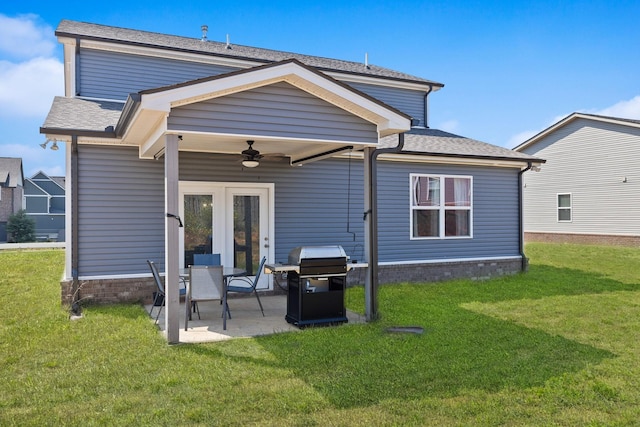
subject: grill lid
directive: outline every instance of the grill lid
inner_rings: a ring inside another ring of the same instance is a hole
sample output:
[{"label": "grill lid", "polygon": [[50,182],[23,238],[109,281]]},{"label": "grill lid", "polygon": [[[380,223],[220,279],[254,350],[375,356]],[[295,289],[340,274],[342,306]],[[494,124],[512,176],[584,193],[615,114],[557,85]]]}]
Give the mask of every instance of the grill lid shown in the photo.
[{"label": "grill lid", "polygon": [[299,265],[302,260],[311,259],[334,258],[343,258],[346,264],[347,257],[346,253],[342,247],[338,245],[333,246],[306,246],[294,248],[289,254],[289,258],[288,260],[289,264]]}]

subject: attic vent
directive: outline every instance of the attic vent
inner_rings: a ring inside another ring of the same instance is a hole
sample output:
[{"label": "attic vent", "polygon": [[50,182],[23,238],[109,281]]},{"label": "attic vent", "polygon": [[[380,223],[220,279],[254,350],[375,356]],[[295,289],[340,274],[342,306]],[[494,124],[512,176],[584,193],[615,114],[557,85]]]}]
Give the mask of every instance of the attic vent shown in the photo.
[{"label": "attic vent", "polygon": [[203,25],[201,26],[202,36],[201,41],[207,41],[207,37],[208,27],[207,25]]}]

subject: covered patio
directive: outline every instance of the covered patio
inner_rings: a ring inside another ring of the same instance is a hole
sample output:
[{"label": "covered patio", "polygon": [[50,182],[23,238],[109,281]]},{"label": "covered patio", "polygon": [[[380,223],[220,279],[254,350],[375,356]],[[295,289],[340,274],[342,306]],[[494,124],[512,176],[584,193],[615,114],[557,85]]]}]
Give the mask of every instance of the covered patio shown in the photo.
[{"label": "covered patio", "polygon": [[[183,342],[179,324],[180,312],[177,284],[180,265],[180,173],[179,153],[186,151],[202,153],[229,154],[240,152],[245,141],[259,141],[263,154],[274,153],[288,158],[290,166],[300,166],[355,149],[364,151],[365,214],[365,258],[371,267],[365,281],[367,300],[367,320],[376,317],[375,291],[377,256],[374,167],[379,138],[410,130],[410,117],[331,78],[294,59],[177,85],[139,92],[138,97],[129,98],[118,125],[124,141],[138,144],[141,158],[164,158],[166,224],[165,234],[166,309],[165,313],[166,336],[169,343]],[[273,237],[260,236],[260,250],[269,260],[275,257]],[[265,322],[264,331],[273,332],[274,327]],[[228,250],[222,265],[230,259]],[[257,328],[262,322],[253,320]]]},{"label": "covered patio", "polygon": [[[214,235],[211,253],[222,253],[222,266],[235,266],[235,201],[244,198],[257,205],[255,218],[259,231],[249,235],[256,260],[264,257],[270,262],[280,261],[277,246],[282,238],[276,235],[276,199],[289,189],[288,197],[295,197],[290,185],[323,160],[342,155],[344,159],[362,159],[362,204],[356,209],[362,213],[363,235],[362,253],[356,259],[369,265],[364,274],[366,317],[369,321],[376,317],[377,253],[377,227],[375,167],[377,155],[402,148],[403,134],[411,128],[410,116],[323,73],[294,59],[278,62],[130,94],[124,105],[69,98],[57,98],[42,133],[70,143],[71,193],[69,212],[71,235],[66,267],[72,274],[72,290],[77,289],[82,279],[79,257],[80,245],[102,252],[101,244],[90,236],[80,239],[80,164],[91,168],[89,156],[95,155],[98,162],[103,162],[102,147],[111,146],[116,154],[103,183],[110,183],[116,167],[122,168],[121,175],[127,174],[127,166],[149,168],[151,175],[136,174],[141,181],[136,201],[145,201],[139,205],[123,203],[131,216],[148,215],[129,231],[145,240],[144,230],[159,210],[157,193],[149,194],[146,190],[157,191],[160,178],[164,185],[164,237],[153,234],[154,249],[163,243],[166,296],[161,326],[169,343],[190,341],[181,331],[183,319],[178,287],[180,271],[188,266],[185,248],[185,226],[189,219],[184,209],[186,197],[207,196],[215,218],[210,234]],[[270,333],[289,327],[284,320],[285,309],[279,309],[277,326],[255,319],[257,330],[248,334]],[[97,117],[109,124],[101,132],[91,123],[67,124],[81,110],[83,118]],[[306,236],[289,234],[287,243],[278,248],[307,244]],[[398,148],[381,148],[380,139],[398,134]],[[308,182],[326,181],[336,175],[328,170],[329,175],[307,175]],[[163,164],[162,176],[153,175],[151,161]],[[347,194],[344,182],[334,184],[333,194]],[[308,212],[297,210],[293,221],[307,220]],[[229,336],[243,336],[230,322]],[[85,178],[85,198],[94,197]],[[127,151],[146,163],[135,163],[132,158],[124,155]],[[162,265],[160,250],[152,260]],[[269,291],[273,286],[265,282],[259,289]],[[120,259],[120,264],[128,264],[134,257]],[[96,210],[102,209],[103,200],[96,200]],[[253,213],[253,207],[247,204],[243,212]],[[201,326],[210,333],[218,333],[210,326]],[[97,262],[94,267],[102,272],[107,270]],[[281,221],[281,230],[287,230],[286,221]],[[138,275],[137,265],[128,267]],[[268,161],[271,156],[280,160]]]},{"label": "covered patio", "polygon": [[[222,341],[237,338],[247,338],[284,332],[302,331],[285,320],[287,295],[262,296],[261,299],[264,309],[264,318],[259,310],[255,297],[243,297],[230,299],[229,304],[232,311],[232,319],[227,319],[227,329],[223,330],[220,305],[217,301],[203,302],[199,304],[200,320],[195,313],[186,331],[184,327],[184,316],[180,316],[179,323],[179,343],[198,343]],[[365,323],[365,317],[359,314],[347,310],[348,324]],[[166,318],[162,314],[157,323],[160,332],[167,337]],[[180,312],[184,313],[185,308],[183,301],[180,305]],[[151,311],[151,305],[146,305],[147,312]],[[154,310],[154,318],[157,311],[157,306]]]}]

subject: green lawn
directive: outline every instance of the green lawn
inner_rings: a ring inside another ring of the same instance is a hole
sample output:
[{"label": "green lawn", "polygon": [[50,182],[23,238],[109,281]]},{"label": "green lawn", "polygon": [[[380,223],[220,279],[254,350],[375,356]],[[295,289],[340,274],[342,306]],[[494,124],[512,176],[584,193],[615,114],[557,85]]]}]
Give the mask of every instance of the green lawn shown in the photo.
[{"label": "green lawn", "polygon": [[[417,285],[404,284],[381,287],[379,296],[381,320],[370,324],[308,329],[303,332],[206,344],[167,345],[142,307],[134,305],[84,307],[84,318],[70,322],[66,308],[59,305],[63,255],[61,251],[2,251],[0,260],[0,425],[125,425],[129,426],[226,425],[320,426],[337,425],[454,425],[458,426],[533,425],[605,426],[640,425],[640,249],[590,246],[529,244],[525,249],[532,262],[529,273],[481,282],[465,281]],[[346,297],[349,308],[363,311],[363,289],[350,289]],[[388,326],[423,326],[423,335],[387,333]]]}]

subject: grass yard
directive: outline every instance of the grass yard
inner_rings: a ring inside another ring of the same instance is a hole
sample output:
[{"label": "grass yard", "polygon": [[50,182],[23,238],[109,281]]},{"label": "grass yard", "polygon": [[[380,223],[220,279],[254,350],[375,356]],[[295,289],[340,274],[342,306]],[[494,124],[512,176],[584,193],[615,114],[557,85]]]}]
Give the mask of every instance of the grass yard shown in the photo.
[{"label": "grass yard", "polygon": [[[173,426],[181,425],[366,426],[378,425],[513,426],[527,425],[596,426],[640,425],[640,249],[573,245],[529,244],[525,249],[532,262],[529,273],[480,282],[458,281],[434,284],[382,286],[379,297],[381,320],[370,324],[308,329],[302,332],[205,344],[167,345],[141,305],[86,306],[83,320],[69,321],[67,309],[59,304],[62,251],[2,251],[0,260],[0,426],[82,425]],[[346,295],[349,308],[363,312],[363,289],[354,287]],[[387,333],[389,326],[421,326],[426,331],[421,335]]]}]

